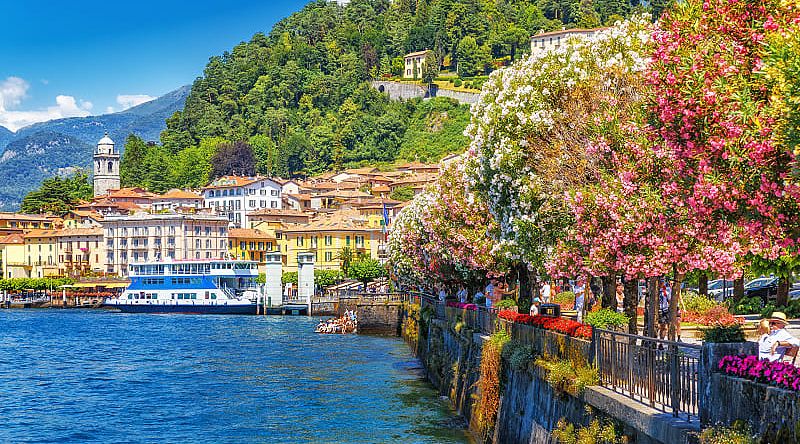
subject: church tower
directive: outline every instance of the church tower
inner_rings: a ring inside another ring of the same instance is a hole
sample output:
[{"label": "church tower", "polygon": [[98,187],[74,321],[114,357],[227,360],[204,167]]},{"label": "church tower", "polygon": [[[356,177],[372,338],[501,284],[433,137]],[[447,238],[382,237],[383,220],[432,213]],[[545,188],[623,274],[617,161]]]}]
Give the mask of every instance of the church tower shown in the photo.
[{"label": "church tower", "polygon": [[110,189],[120,189],[120,174],[119,169],[120,157],[119,153],[115,151],[115,143],[108,137],[108,133],[105,133],[104,137],[99,140],[93,157],[94,163],[94,171],[93,180],[95,197],[106,195]]}]

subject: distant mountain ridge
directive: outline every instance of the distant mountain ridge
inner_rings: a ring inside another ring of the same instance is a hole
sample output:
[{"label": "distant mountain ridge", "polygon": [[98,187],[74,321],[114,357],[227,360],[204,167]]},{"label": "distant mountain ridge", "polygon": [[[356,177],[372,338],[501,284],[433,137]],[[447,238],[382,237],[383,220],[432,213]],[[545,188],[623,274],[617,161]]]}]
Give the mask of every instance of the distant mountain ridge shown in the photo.
[{"label": "distant mountain ridge", "polygon": [[38,123],[19,129],[15,134],[0,126],[0,211],[16,211],[25,194],[38,186],[45,178],[70,171],[75,168],[90,168],[93,148],[106,131],[117,144],[120,151],[127,136],[132,133],[147,141],[158,141],[160,134],[166,127],[166,119],[176,111],[181,110],[190,90],[190,86],[183,86],[156,99],[117,113],[95,116],[67,118]]}]

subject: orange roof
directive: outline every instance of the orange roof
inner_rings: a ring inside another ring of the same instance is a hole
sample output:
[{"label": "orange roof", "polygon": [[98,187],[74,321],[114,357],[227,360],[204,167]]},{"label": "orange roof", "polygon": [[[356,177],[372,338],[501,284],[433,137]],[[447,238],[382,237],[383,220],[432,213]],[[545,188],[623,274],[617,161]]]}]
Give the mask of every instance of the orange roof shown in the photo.
[{"label": "orange roof", "polygon": [[320,182],[315,184],[311,185],[311,189],[319,191],[324,190],[353,190],[359,188],[360,186],[359,184],[351,182],[341,182],[337,183],[333,182]]},{"label": "orange roof", "polygon": [[103,232],[102,228],[97,227],[95,228],[83,228],[63,229],[56,232],[55,236],[59,237],[78,236],[102,236]]},{"label": "orange roof", "polygon": [[216,179],[210,184],[202,189],[208,189],[225,188],[245,186],[261,180],[267,180],[280,185],[280,183],[276,182],[272,179],[259,176],[252,177],[234,176],[223,176]]},{"label": "orange roof", "polygon": [[35,229],[37,230],[32,230],[22,236],[25,238],[49,237],[54,237],[58,234],[60,230],[47,230]]},{"label": "orange roof", "polygon": [[0,212],[0,220],[10,220],[33,221],[38,221],[42,222],[51,221],[48,217],[41,215],[37,215],[18,213]]},{"label": "orange roof", "polygon": [[201,196],[195,193],[181,190],[179,189],[172,189],[160,196],[161,198],[166,199],[192,199],[194,200],[203,198]]},{"label": "orange roof", "polygon": [[374,192],[389,192],[390,190],[390,188],[388,186],[384,185],[377,185],[379,186],[375,186],[370,189]]},{"label": "orange roof", "polygon": [[156,195],[141,188],[135,187],[130,187],[128,188],[122,188],[118,190],[109,190],[107,196],[109,198],[139,198],[150,199]]},{"label": "orange roof", "polygon": [[379,171],[377,168],[373,167],[363,167],[361,168],[353,168],[347,169],[343,172],[350,174],[369,175],[373,174],[378,171]]},{"label": "orange roof", "polygon": [[9,234],[9,235],[2,237],[0,237],[0,244],[23,244],[24,242],[23,235],[17,234]]},{"label": "orange roof", "polygon": [[295,199],[301,201],[310,201],[312,196],[311,196],[307,194],[294,194],[284,193],[283,196],[284,196]]},{"label": "orange roof", "polygon": [[357,211],[348,209],[349,210],[340,210],[312,221],[308,224],[287,229],[286,232],[300,233],[334,231],[376,231],[380,229],[367,227],[367,219]]},{"label": "orange roof", "polygon": [[228,230],[228,237],[231,238],[245,239],[249,238],[264,239],[275,239],[275,237],[265,232],[258,230],[254,229],[232,228]]},{"label": "orange roof", "polygon": [[341,198],[348,199],[352,199],[362,197],[371,197],[371,194],[364,192],[356,190],[333,190],[326,192],[319,195],[321,197]]}]

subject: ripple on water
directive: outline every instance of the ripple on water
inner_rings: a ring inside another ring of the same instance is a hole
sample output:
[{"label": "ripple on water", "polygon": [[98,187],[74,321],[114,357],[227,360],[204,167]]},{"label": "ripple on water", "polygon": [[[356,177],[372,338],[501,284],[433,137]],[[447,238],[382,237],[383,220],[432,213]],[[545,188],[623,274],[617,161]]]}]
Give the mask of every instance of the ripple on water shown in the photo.
[{"label": "ripple on water", "polygon": [[301,317],[248,317],[157,315],[130,315],[100,311],[60,310],[0,310],[0,417],[4,418],[0,442],[69,442],[352,443],[469,443],[461,422],[421,377],[421,368],[401,341],[390,338],[311,334],[317,319]]}]

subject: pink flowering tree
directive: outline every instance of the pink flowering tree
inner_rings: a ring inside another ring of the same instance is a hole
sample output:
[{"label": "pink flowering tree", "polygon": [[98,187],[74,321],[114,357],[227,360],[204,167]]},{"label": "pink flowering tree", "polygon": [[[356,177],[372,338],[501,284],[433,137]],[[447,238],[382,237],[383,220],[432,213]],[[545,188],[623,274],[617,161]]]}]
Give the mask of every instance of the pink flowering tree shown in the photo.
[{"label": "pink flowering tree", "polygon": [[505,273],[505,264],[493,252],[491,239],[486,234],[493,229],[494,222],[484,203],[468,190],[464,175],[464,161],[456,161],[444,167],[438,179],[426,192],[419,195],[398,215],[391,229],[389,237],[389,251],[390,265],[396,277],[405,280],[409,283],[422,285],[441,284],[451,287],[458,283],[464,283],[476,289],[488,275]]},{"label": "pink flowering tree", "polygon": [[[656,44],[648,74],[648,81],[653,90],[649,104],[650,120],[654,134],[654,155],[669,167],[662,172],[661,190],[670,207],[681,211],[682,223],[700,246],[716,246],[740,258],[748,254],[770,260],[777,258],[795,245],[800,189],[789,179],[796,156],[779,132],[784,114],[775,98],[776,80],[765,73],[765,60],[769,61],[769,42],[771,34],[780,33],[781,24],[792,23],[794,14],[788,3],[777,0],[754,2],[743,0],[691,0],[678,3],[662,17],[654,37]],[[725,274],[741,274],[741,263],[728,257],[720,264],[700,248],[677,253],[676,262],[682,257],[685,268],[714,269]]]}]

